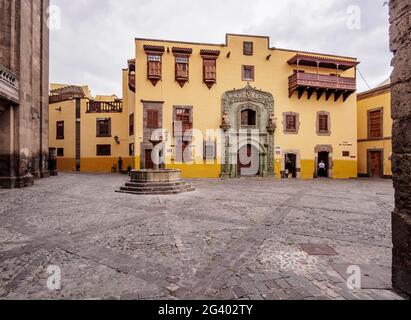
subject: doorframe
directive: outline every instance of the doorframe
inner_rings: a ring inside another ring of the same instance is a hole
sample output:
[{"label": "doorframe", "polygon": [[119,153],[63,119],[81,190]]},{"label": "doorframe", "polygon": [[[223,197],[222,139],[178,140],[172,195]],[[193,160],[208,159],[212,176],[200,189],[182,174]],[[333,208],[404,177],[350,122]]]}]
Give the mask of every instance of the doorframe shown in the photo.
[{"label": "doorframe", "polygon": [[315,148],[315,161],[314,166],[315,164],[314,173],[314,178],[318,178],[319,155],[319,153],[324,152],[328,152],[329,154],[329,163],[328,174],[328,178],[333,179],[334,175],[333,174],[334,167],[333,158],[333,149],[332,145],[317,145]]},{"label": "doorframe", "polygon": [[296,175],[297,175],[296,179],[301,179],[301,154],[299,150],[295,150],[291,149],[289,150],[283,150],[282,153],[281,173],[281,178],[283,178],[285,171],[285,167],[286,155],[288,154],[292,154],[296,155]]},{"label": "doorframe", "polygon": [[372,177],[371,172],[371,152],[381,152],[381,170],[382,170],[380,178],[384,178],[385,175],[384,170],[384,164],[385,166],[384,160],[385,158],[384,149],[378,148],[380,149],[367,149],[367,173],[369,178],[371,178]]}]

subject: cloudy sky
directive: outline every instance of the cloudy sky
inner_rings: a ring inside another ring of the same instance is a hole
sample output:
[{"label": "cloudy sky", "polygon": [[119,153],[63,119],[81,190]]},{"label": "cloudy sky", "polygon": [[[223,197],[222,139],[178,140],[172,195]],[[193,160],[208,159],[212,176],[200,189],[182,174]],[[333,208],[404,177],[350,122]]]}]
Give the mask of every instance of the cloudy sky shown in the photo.
[{"label": "cloudy sky", "polygon": [[[388,8],[384,0],[289,0],[283,1],[259,0],[134,0],[51,0],[51,4],[59,8],[61,20],[51,31],[51,82],[90,85],[93,94],[116,94],[121,97],[121,69],[126,67],[126,60],[133,57],[135,37],[153,38],[200,42],[224,43],[226,33],[240,33],[271,36],[271,46],[275,47],[326,53],[357,57],[361,62],[359,68],[369,85],[373,87],[387,79],[391,71],[390,63],[392,55],[389,50],[388,29]],[[359,75],[358,86],[360,92],[369,88]]]}]

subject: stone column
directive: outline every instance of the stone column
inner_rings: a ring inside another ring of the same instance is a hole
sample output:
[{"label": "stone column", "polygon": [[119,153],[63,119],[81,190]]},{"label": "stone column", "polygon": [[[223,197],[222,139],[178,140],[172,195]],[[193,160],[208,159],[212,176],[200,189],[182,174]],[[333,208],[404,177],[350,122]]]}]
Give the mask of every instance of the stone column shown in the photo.
[{"label": "stone column", "polygon": [[411,77],[410,73],[411,67],[411,40],[410,36],[411,28],[411,0],[390,0],[390,21],[391,25],[390,34],[390,46],[394,56],[393,62],[394,70],[391,77],[392,89],[392,117],[394,121],[393,128],[393,154],[392,158],[393,166],[393,176],[395,191],[396,208],[392,215],[393,239],[393,283],[394,289],[411,295]]}]

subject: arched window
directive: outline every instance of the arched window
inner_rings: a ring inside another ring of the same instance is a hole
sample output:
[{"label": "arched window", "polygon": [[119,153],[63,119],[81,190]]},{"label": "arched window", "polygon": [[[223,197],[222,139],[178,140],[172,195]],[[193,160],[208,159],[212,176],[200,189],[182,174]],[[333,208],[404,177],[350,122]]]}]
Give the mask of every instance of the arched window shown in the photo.
[{"label": "arched window", "polygon": [[257,115],[256,111],[250,109],[246,109],[241,112],[241,125],[244,126],[256,126],[256,123]]}]

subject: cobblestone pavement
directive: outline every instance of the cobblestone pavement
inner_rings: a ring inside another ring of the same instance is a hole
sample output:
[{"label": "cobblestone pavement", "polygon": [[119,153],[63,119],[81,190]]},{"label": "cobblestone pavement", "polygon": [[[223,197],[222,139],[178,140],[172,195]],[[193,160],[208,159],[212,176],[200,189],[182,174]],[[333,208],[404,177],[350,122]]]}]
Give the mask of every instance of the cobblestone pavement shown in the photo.
[{"label": "cobblestone pavement", "polygon": [[[280,182],[266,179],[214,180],[192,180],[197,191],[177,196],[139,196],[119,194],[113,192],[126,182],[127,177],[112,175],[90,175],[62,174],[58,177],[37,181],[35,186],[24,190],[0,190],[0,299],[260,299],[278,300],[299,299],[403,299],[391,291],[391,227],[390,223],[394,191],[390,180],[378,180],[334,181],[330,180]],[[362,290],[351,291],[347,287],[344,271],[351,265],[358,265],[362,271]],[[51,264],[62,268],[61,291],[47,290],[47,269]],[[335,255],[310,255],[303,250],[303,244],[319,244],[328,246],[335,251]]]}]

